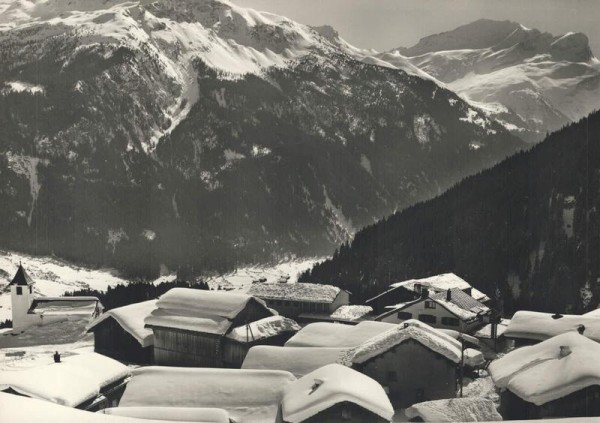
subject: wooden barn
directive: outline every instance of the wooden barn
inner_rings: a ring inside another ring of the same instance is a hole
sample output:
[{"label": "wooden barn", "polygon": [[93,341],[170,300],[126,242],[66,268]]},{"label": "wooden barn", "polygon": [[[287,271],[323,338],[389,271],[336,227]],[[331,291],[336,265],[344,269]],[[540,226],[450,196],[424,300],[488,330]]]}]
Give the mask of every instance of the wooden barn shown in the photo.
[{"label": "wooden barn", "polygon": [[338,362],[355,369],[375,380],[385,388],[392,403],[396,408],[403,408],[419,402],[455,397],[456,393],[457,369],[461,359],[461,344],[448,335],[416,320],[410,320],[376,336],[343,353]]},{"label": "wooden barn", "polygon": [[486,304],[490,301],[489,297],[480,291],[474,288],[466,281],[453,273],[446,273],[420,279],[412,279],[395,283],[390,285],[388,290],[366,301],[367,305],[371,306],[376,314],[380,314],[386,312],[386,307],[414,300],[421,296],[423,290],[427,290],[432,294],[437,294],[445,292],[449,289],[459,289],[481,303]]},{"label": "wooden barn", "polygon": [[340,307],[349,304],[350,298],[350,293],[335,286],[330,285],[307,283],[263,283],[261,284],[253,284],[248,293],[264,300],[269,307],[278,311],[282,315],[294,319],[298,319],[301,315],[314,320],[315,316],[322,316],[326,319]]},{"label": "wooden barn", "polygon": [[390,422],[394,414],[394,410],[382,386],[372,379],[347,367],[337,364],[329,364],[306,375],[285,387],[281,406],[283,421],[287,423],[336,423],[340,422],[357,423],[381,423]]},{"label": "wooden barn", "polygon": [[600,354],[600,345],[575,331],[571,331],[531,346],[522,347],[512,351],[501,358],[491,363],[488,369],[496,386],[501,389],[500,400],[500,413],[505,420],[564,418],[565,417],[600,417],[600,364],[597,359]]},{"label": "wooden barn", "polygon": [[144,319],[156,308],[156,300],[150,300],[113,309],[103,314],[89,324],[86,331],[94,333],[94,351],[123,362],[142,364],[151,364],[153,360],[153,350],[154,338],[152,330],[145,327]]},{"label": "wooden barn", "polygon": [[119,402],[131,375],[130,369],[117,361],[97,353],[88,353],[62,357],[61,361],[47,365],[20,370],[0,372],[0,391],[4,392],[53,402],[64,406],[91,411],[97,411],[104,408],[118,406]]},{"label": "wooden barn", "polygon": [[245,346],[228,346],[229,339],[227,335],[235,329],[274,315],[274,313],[262,300],[249,295],[217,291],[209,291],[180,288],[173,288],[157,301],[155,310],[145,319],[146,327],[152,329],[154,336],[154,363],[159,365],[176,366],[211,367],[240,366],[247,350]]}]

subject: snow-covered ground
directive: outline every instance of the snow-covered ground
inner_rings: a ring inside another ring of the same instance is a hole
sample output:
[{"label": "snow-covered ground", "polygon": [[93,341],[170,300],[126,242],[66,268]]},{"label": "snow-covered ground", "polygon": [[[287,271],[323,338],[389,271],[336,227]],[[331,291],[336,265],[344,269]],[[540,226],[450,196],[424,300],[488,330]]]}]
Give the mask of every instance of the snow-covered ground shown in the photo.
[{"label": "snow-covered ground", "polygon": [[[11,318],[10,292],[6,289],[21,262],[35,283],[35,294],[43,296],[62,296],[65,292],[87,288],[104,291],[110,286],[130,283],[127,279],[122,278],[115,269],[93,269],[82,267],[53,257],[37,257],[22,253],[6,251],[0,251],[0,321]],[[299,259],[283,262],[273,265],[257,265],[240,268],[230,273],[206,278],[210,287],[216,289],[220,288],[229,290],[233,289],[246,291],[255,280],[266,279],[267,283],[276,282],[283,277],[288,278],[288,283],[296,283],[300,273],[310,268],[318,261],[323,259],[316,258],[312,259]],[[155,280],[154,284],[171,281],[175,278],[175,274],[167,274]]]},{"label": "snow-covered ground", "polygon": [[300,274],[306,270],[310,269],[313,265],[324,259],[322,258],[311,258],[309,259],[299,259],[281,262],[275,265],[259,266],[259,265],[240,268],[232,272],[225,274],[211,277],[206,280],[210,287],[216,289],[219,287],[222,289],[239,289],[244,291],[248,290],[254,281],[259,281],[264,278],[264,283],[276,283],[284,278],[287,279],[287,283],[296,283]]}]

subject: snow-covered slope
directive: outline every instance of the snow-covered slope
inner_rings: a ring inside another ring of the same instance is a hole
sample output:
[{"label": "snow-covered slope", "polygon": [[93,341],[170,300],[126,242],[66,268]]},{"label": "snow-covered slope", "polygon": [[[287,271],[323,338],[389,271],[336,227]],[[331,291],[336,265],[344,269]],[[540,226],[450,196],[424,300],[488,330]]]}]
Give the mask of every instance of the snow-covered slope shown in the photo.
[{"label": "snow-covered slope", "polygon": [[0,128],[0,173],[0,201],[10,206],[0,210],[1,247],[57,255],[85,263],[109,265],[134,276],[157,277],[161,262],[172,268],[185,264],[193,268],[226,271],[250,263],[274,262],[291,254],[302,257],[330,254],[338,243],[350,239],[357,229],[410,204],[435,196],[465,176],[475,173],[523,147],[523,142],[397,53],[381,54],[355,48],[340,38],[330,27],[312,28],[272,14],[241,8],[225,0],[92,1],[26,0],[11,2],[3,0],[0,15]]},{"label": "snow-covered slope", "polygon": [[479,108],[504,123],[505,127],[527,140],[538,141],[547,133],[584,116],[600,107],[600,63],[591,52],[586,35],[579,33],[569,33],[557,36],[531,29],[511,21],[495,21],[482,19],[451,31],[423,38],[413,47],[396,49],[389,53],[407,56],[408,61],[440,81]]}]

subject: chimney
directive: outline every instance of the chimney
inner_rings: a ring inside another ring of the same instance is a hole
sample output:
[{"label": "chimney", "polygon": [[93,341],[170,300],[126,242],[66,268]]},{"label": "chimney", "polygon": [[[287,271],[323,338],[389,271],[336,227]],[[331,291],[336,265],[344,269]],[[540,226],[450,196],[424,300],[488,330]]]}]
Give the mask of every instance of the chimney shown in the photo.
[{"label": "chimney", "polygon": [[452,297],[452,294],[451,289],[448,289],[446,295],[446,299],[447,301],[451,301]]},{"label": "chimney", "polygon": [[429,295],[429,290],[427,288],[423,287],[421,291],[421,298],[427,298]]},{"label": "chimney", "polygon": [[311,388],[311,392],[309,392],[309,396],[311,394],[323,384],[323,380],[321,379],[314,379],[314,383]]},{"label": "chimney", "polygon": [[61,357],[57,350],[53,356],[55,364],[56,363],[60,363],[61,361]]},{"label": "chimney", "polygon": [[577,329],[577,330],[579,333],[579,334],[583,335],[586,328],[583,324],[580,324]]},{"label": "chimney", "polygon": [[563,358],[566,357],[571,354],[572,351],[571,350],[569,346],[560,346],[559,358]]},{"label": "chimney", "polygon": [[409,327],[409,323],[405,322],[404,322],[403,326],[405,329]]}]

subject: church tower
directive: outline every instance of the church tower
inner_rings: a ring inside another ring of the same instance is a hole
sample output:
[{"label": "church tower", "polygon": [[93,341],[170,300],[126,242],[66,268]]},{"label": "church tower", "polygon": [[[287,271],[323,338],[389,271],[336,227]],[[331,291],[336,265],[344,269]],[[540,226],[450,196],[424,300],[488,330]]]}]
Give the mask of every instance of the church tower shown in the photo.
[{"label": "church tower", "polygon": [[11,300],[12,314],[13,330],[25,329],[29,325],[28,312],[32,304],[34,297],[33,289],[34,283],[20,263],[20,265],[13,279],[9,285],[11,290]]}]

